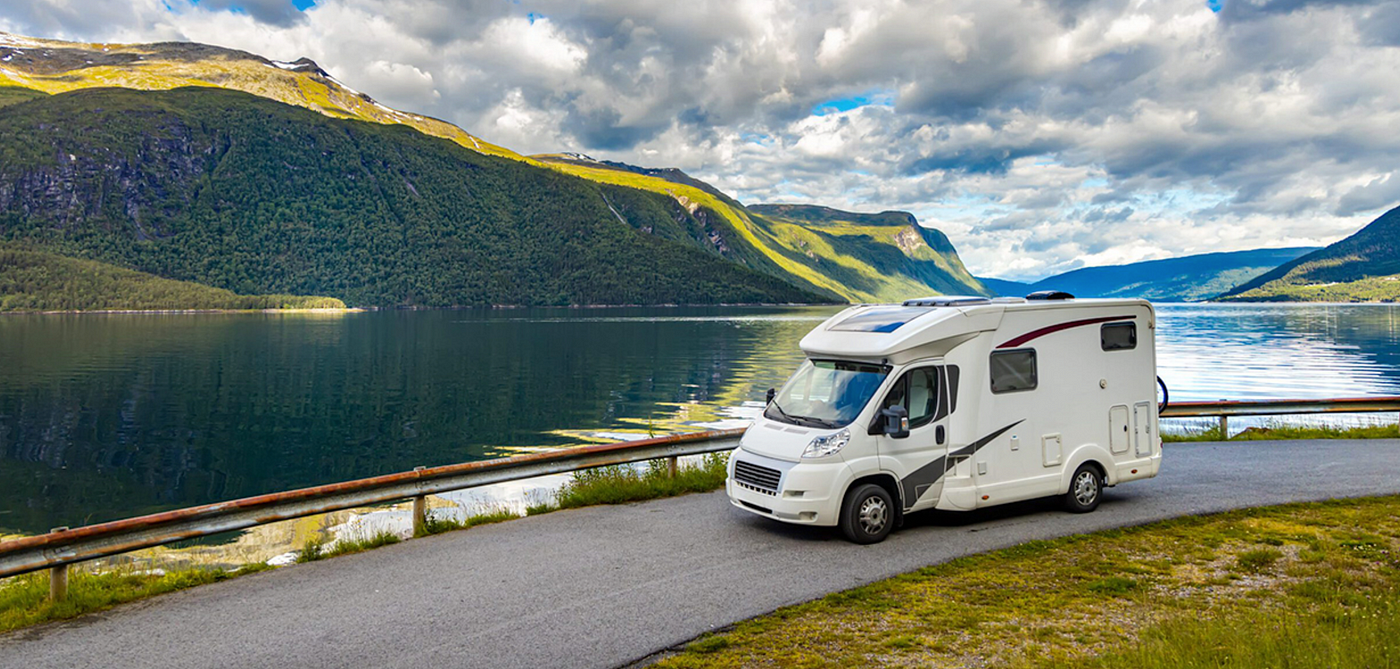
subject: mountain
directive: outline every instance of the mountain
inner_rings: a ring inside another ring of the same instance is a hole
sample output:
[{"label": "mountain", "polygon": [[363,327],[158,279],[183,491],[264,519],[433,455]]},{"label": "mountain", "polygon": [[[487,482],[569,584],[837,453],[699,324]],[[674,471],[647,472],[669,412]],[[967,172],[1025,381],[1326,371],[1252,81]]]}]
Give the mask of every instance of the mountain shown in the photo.
[{"label": "mountain", "polygon": [[1033,291],[1031,283],[987,277],[978,277],[978,280],[994,294],[1000,296],[1022,297]]},{"label": "mountain", "polygon": [[1033,283],[1008,286],[1014,296],[1042,290],[1061,290],[1080,297],[1135,297],[1164,302],[1183,302],[1208,300],[1239,284],[1314,250],[1311,246],[1202,254],[1121,265],[1083,268],[1046,278]]},{"label": "mountain", "polygon": [[927,294],[992,295],[990,291],[968,272],[947,237],[940,231],[922,226],[907,212],[888,211],[874,214],[861,214],[813,205],[751,205],[748,209],[768,243],[812,272],[837,281],[847,290],[842,294],[854,301],[873,302],[896,301]]},{"label": "mountain", "polygon": [[345,304],[338,299],[284,295],[243,295],[194,283],[167,279],[98,262],[15,248],[0,249],[0,311],[50,311],[207,309],[211,310],[344,308]]},{"label": "mountain", "polygon": [[[801,219],[774,220],[755,213],[713,187],[678,170],[643,168],[570,154],[528,157],[489,143],[447,123],[424,116],[393,110],[342,84],[310,60],[277,61],[240,51],[187,43],[133,45],[80,44],[0,34],[0,105],[39,104],[44,92],[61,98],[94,88],[112,86],[154,92],[182,89],[181,106],[204,94],[231,89],[317,112],[319,120],[364,121],[369,125],[408,128],[533,171],[511,172],[502,164],[462,159],[473,166],[466,176],[505,170],[513,184],[525,188],[518,176],[530,173],[535,185],[560,190],[471,193],[498,205],[506,198],[569,200],[575,194],[592,205],[565,211],[565,204],[550,210],[568,218],[591,217],[589,224],[610,235],[608,244],[590,246],[593,260],[614,265],[613,273],[632,275],[592,289],[572,290],[531,284],[518,290],[504,290],[509,271],[497,267],[492,281],[476,277],[453,286],[459,275],[489,272],[431,266],[452,256],[421,258],[415,263],[423,278],[398,278],[401,263],[366,264],[363,258],[348,262],[369,275],[358,275],[323,254],[316,265],[289,269],[253,268],[245,258],[207,257],[205,272],[187,266],[194,260],[152,250],[167,241],[137,229],[135,242],[112,245],[97,238],[115,233],[111,220],[97,225],[103,232],[53,225],[44,238],[62,251],[184,279],[196,277],[240,290],[271,291],[274,286],[302,286],[364,304],[471,304],[501,300],[549,304],[565,302],[788,301],[872,300],[877,294],[897,297],[943,291],[978,292],[983,289],[963,268],[943,234],[916,227],[902,238],[887,229],[875,237],[828,220],[813,230]],[[277,191],[286,184],[276,181],[236,202],[264,218],[243,225],[245,235],[289,203],[304,225],[325,213],[310,194],[290,195]],[[506,254],[535,254],[532,278],[554,285],[578,268],[565,265],[554,272],[541,249],[523,251],[507,247],[512,237],[492,238],[488,224],[481,231],[486,242],[503,241]],[[440,234],[430,216],[412,223],[418,231],[451,236],[482,222],[474,209],[470,221],[453,221]],[[692,284],[676,245],[722,263],[695,269],[704,286]],[[219,135],[217,110],[206,104],[197,112],[210,118],[185,118],[206,140]],[[183,203],[164,200],[158,210],[140,209],[142,216],[202,217],[212,214],[179,212],[184,203],[206,206],[196,198]],[[649,260],[623,247],[640,239],[642,246],[666,251]],[[32,237],[36,230],[18,231],[0,224],[0,238]],[[478,263],[491,262],[496,249],[488,243],[473,256]],[[451,194],[427,193],[415,182],[412,196],[447,201]],[[126,165],[124,188],[140,182],[133,163]],[[536,245],[558,242],[532,230],[523,236]],[[401,212],[387,203],[350,213]],[[583,179],[557,181],[534,172],[559,172]],[[68,217],[40,209],[19,218]],[[18,214],[0,201],[0,222]],[[204,186],[185,185],[181,196],[196,196]],[[379,184],[378,197],[394,199],[393,188]],[[391,145],[409,134],[375,135]],[[364,152],[365,169],[379,168],[372,153]],[[661,276],[662,288],[649,286],[648,272]],[[322,174],[331,183],[344,183],[345,174]],[[407,253],[400,241],[385,247],[390,253]],[[377,276],[376,288],[350,285]],[[624,236],[612,223],[628,227],[640,236]],[[265,287],[256,281],[273,275],[278,281]],[[743,284],[736,290],[721,289],[732,280]],[[271,241],[277,225],[258,236]],[[878,275],[890,267],[896,274],[887,280]],[[230,176],[211,167],[211,179]],[[444,216],[457,211],[447,206],[436,211]],[[253,255],[266,258],[266,249],[253,248]],[[701,287],[719,291],[707,299]],[[287,263],[288,248],[276,262]],[[216,207],[222,217],[236,213]],[[451,179],[435,183],[451,189]]]},{"label": "mountain", "polygon": [[1333,244],[1293,260],[1236,287],[1225,294],[1222,299],[1233,301],[1337,301],[1344,302],[1400,300],[1400,206],[1388,211],[1354,234]]},{"label": "mountain", "polygon": [[[79,90],[8,105],[0,116],[0,238],[20,240],[47,251],[238,292],[331,295],[356,306],[533,304],[793,302],[830,301],[828,297],[727,260],[704,236],[704,227],[671,198],[593,183],[514,160],[480,153],[403,126],[334,118],[240,92],[192,87],[167,91]],[[693,233],[699,240],[677,241]]]},{"label": "mountain", "polygon": [[524,160],[519,154],[484,141],[447,122],[386,107],[368,96],[341,83],[306,57],[290,62],[271,60],[243,51],[196,43],[108,44],[78,43],[27,37],[0,32],[0,84],[53,94],[95,87],[117,87],[138,90],[164,90],[192,86],[221,88],[241,91],[318,112],[331,117],[407,125],[424,133],[449,140],[476,151]]}]

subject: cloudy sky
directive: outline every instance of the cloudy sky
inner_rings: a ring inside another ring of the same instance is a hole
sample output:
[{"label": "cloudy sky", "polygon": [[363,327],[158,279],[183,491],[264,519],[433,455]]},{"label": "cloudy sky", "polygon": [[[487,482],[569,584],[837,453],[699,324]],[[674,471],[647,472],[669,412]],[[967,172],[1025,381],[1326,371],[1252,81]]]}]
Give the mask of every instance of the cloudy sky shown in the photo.
[{"label": "cloudy sky", "polygon": [[1306,0],[1060,1],[956,0],[938,2],[721,0],[8,0],[0,8],[0,31],[83,41],[189,40],[228,46],[283,60],[309,56],[345,83],[397,108],[443,117],[488,140],[528,153],[572,151],[654,167],[677,166],[749,202],[812,202],[858,210],[903,209],[949,234],[974,273],[1029,279],[1077,267],[1214,251],[1327,243],[1348,235],[1400,200],[1400,0],[1320,2]]}]

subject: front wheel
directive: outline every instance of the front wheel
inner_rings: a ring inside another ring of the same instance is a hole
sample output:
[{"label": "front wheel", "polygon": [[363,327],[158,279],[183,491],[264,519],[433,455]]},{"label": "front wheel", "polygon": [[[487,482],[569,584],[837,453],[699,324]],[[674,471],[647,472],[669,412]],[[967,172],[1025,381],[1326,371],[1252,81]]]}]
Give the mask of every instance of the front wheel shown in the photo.
[{"label": "front wheel", "polygon": [[895,516],[892,498],[883,487],[873,484],[864,484],[848,492],[843,502],[839,525],[845,537],[852,542],[859,544],[873,544],[884,540],[893,529],[895,521]]},{"label": "front wheel", "polygon": [[1101,500],[1103,488],[1103,480],[1097,468],[1088,464],[1079,466],[1072,478],[1069,491],[1065,493],[1063,499],[1065,507],[1070,511],[1076,513],[1087,513],[1096,509]]}]

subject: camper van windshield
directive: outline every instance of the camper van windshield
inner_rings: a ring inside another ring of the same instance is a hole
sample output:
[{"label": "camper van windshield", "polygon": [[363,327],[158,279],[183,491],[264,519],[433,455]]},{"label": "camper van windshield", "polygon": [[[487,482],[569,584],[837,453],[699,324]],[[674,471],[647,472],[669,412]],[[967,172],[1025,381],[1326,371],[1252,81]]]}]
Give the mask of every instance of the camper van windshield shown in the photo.
[{"label": "camper van windshield", "polygon": [[809,361],[805,362],[777,395],[764,413],[767,418],[797,425],[828,428],[842,427],[853,421],[881,385],[889,370],[885,367],[863,363],[821,360]]}]

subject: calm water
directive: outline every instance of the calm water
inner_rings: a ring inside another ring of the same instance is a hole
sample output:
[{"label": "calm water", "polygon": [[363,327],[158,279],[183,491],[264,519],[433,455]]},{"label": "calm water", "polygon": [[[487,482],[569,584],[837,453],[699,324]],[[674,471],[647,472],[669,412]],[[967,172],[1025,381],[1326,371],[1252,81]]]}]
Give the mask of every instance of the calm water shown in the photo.
[{"label": "calm water", "polygon": [[[670,430],[680,424],[715,424],[782,381],[800,359],[795,342],[835,308],[674,309],[385,312],[320,315],[303,314],[16,316],[0,317],[0,531],[30,533],[249,495],[571,443],[589,435]],[[1400,393],[1400,308],[1381,306],[1182,306],[1160,307],[1159,369],[1177,399],[1353,396]]]}]

